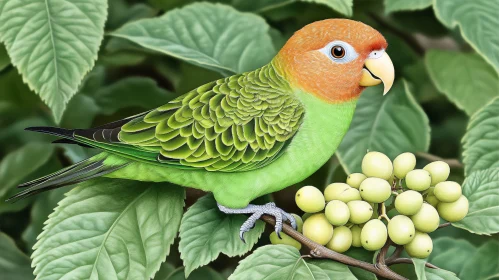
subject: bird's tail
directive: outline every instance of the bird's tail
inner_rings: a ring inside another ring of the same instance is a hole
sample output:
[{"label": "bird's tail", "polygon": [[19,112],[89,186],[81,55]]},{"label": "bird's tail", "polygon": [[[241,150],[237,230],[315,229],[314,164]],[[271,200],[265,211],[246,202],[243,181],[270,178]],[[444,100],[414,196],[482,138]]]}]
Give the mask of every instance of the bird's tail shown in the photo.
[{"label": "bird's tail", "polygon": [[19,185],[18,188],[27,188],[10,198],[6,201],[15,201],[26,198],[39,193],[50,190],[81,182],[113,172],[124,166],[125,165],[111,166],[104,164],[105,158],[99,155],[95,157],[91,158],[82,161],[58,171],[40,178]]},{"label": "bird's tail", "polygon": [[[106,165],[104,162],[106,158],[105,154],[101,154],[79,162],[75,164],[53,173],[37,179],[19,185],[18,188],[27,188],[10,198],[6,201],[15,201],[46,191],[81,182],[110,173],[124,167],[124,165]],[[25,129],[27,130],[41,132],[61,137],[63,138],[54,142],[63,142],[84,145],[74,137],[77,130],[73,130],[51,127],[33,127]]]}]

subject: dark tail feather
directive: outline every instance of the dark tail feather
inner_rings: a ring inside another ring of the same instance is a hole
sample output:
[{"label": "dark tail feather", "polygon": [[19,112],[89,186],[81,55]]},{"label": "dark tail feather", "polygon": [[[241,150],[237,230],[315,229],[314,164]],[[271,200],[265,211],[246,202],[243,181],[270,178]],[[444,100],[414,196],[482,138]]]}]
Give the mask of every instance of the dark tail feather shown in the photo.
[{"label": "dark tail feather", "polygon": [[67,129],[55,127],[27,127],[29,128],[25,128],[25,130],[30,131],[39,132],[56,136],[63,138],[54,141],[51,143],[70,144],[76,144],[81,146],[84,147],[92,148],[91,146],[81,143],[78,142],[73,140],[78,130],[76,129]]},{"label": "dark tail feather", "polygon": [[74,138],[74,134],[76,130],[72,129],[68,129],[53,127],[29,127],[24,129],[28,131],[40,132],[57,136],[62,137],[67,139],[71,139]]},{"label": "dark tail feather", "polygon": [[38,179],[19,185],[18,187],[27,188],[7,200],[8,201],[15,201],[46,191],[81,182],[113,172],[125,166],[126,165],[110,166],[104,164],[104,159],[98,160],[92,160],[92,158],[80,162],[61,170]]}]

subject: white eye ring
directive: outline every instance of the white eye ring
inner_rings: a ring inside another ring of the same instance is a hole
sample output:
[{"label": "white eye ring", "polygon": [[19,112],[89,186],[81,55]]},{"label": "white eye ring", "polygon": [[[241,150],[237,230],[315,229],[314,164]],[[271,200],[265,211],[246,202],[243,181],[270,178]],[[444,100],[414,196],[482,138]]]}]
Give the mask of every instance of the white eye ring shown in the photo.
[{"label": "white eye ring", "polygon": [[381,57],[385,52],[385,50],[383,49],[379,49],[381,50],[376,50],[371,52],[368,57],[370,59],[377,59]]},{"label": "white eye ring", "polygon": [[[337,40],[334,41],[329,43],[326,46],[319,50],[320,52],[324,54],[335,63],[344,64],[356,59],[358,55],[354,48],[349,44],[345,42]],[[332,50],[336,47],[342,47],[345,53],[343,57],[339,58],[337,58],[332,55]]]}]

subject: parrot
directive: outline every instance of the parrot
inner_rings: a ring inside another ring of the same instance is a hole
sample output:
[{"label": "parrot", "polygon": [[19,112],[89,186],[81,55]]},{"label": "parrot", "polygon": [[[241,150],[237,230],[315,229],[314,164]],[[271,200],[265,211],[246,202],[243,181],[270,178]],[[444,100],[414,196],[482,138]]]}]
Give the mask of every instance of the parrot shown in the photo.
[{"label": "parrot", "polygon": [[270,62],[256,70],[219,79],[200,86],[157,108],[91,129],[69,129],[54,127],[30,127],[25,130],[50,134],[59,137],[56,143],[75,144],[101,150],[98,154],[56,172],[17,186],[24,189],[8,200],[18,200],[41,192],[74,184],[100,176],[140,181],[165,182],[213,193],[220,211],[227,214],[248,214],[248,219],[240,226],[239,236],[244,243],[244,233],[248,232],[262,215],[272,215],[276,221],[274,229],[279,236],[284,221],[296,228],[295,218],[271,202],[263,205],[249,204],[256,198],[275,192],[302,181],[326,163],[333,155],[349,128],[359,98],[364,88],[384,84],[383,96],[389,91],[395,79],[394,66],[386,51],[388,44],[380,32],[362,22],[346,19],[327,19],[309,24],[294,33]]}]

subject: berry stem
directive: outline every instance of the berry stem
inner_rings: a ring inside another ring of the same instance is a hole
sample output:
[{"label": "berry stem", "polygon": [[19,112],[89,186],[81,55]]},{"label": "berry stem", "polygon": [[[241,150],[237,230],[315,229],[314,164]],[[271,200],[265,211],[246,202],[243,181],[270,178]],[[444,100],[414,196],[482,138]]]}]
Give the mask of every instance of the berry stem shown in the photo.
[{"label": "berry stem", "polygon": [[377,218],[381,220],[383,218],[387,221],[389,222],[390,220],[386,213],[386,207],[384,202],[382,203],[381,204],[381,215]]}]

